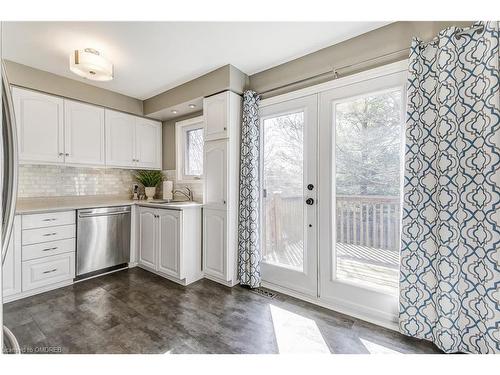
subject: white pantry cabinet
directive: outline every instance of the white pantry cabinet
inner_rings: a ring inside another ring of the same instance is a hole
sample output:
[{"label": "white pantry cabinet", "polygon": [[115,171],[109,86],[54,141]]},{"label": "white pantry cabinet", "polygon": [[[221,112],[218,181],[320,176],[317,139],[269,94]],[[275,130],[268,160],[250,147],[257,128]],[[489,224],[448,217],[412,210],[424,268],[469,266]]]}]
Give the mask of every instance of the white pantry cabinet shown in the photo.
[{"label": "white pantry cabinet", "polygon": [[106,109],[105,111],[106,125],[106,164],[110,166],[126,168],[161,169],[162,165],[162,157],[161,153],[162,141],[162,124],[160,122]]},{"label": "white pantry cabinet", "polygon": [[66,164],[78,164],[98,166],[105,166],[105,135],[104,108],[96,106],[74,101],[64,99],[64,151],[65,155],[64,160]]},{"label": "white pantry cabinet", "polygon": [[19,149],[19,158],[21,163],[47,163],[51,164],[58,163],[64,163],[64,101],[62,98],[16,87],[12,87],[12,94],[18,135]]},{"label": "white pantry cabinet", "polygon": [[205,124],[204,133],[204,137],[205,141],[227,138],[229,134],[229,128],[228,124],[229,118],[229,110],[230,92],[227,91],[216,95],[204,98],[203,107],[203,115]]},{"label": "white pantry cabinet", "polygon": [[204,146],[204,180],[203,241],[203,260],[205,277],[229,286],[237,284],[236,260],[237,256],[237,219],[239,196],[239,168],[241,109],[242,98],[235,93],[227,91],[204,99],[204,115],[206,135]]},{"label": "white pantry cabinet", "polygon": [[228,269],[230,266],[227,261],[228,260],[227,245],[227,214],[226,210],[210,209],[203,208],[203,248],[204,250],[203,265],[205,276],[214,277],[228,282]]},{"label": "white pantry cabinet", "polygon": [[22,289],[21,268],[22,255],[21,252],[21,233],[20,216],[16,216],[5,260],[2,269],[2,281],[3,297],[7,297],[21,293]]},{"label": "white pantry cabinet", "polygon": [[228,168],[227,161],[228,139],[223,139],[214,141],[206,142],[204,146],[204,201],[206,207],[225,209],[227,201],[227,180]]},{"label": "white pantry cabinet", "polygon": [[140,206],[138,210],[139,223],[138,228],[138,262],[139,266],[183,285],[187,285],[200,279],[202,275],[201,259],[202,255],[201,246],[201,207],[186,208],[182,210],[155,208]]}]

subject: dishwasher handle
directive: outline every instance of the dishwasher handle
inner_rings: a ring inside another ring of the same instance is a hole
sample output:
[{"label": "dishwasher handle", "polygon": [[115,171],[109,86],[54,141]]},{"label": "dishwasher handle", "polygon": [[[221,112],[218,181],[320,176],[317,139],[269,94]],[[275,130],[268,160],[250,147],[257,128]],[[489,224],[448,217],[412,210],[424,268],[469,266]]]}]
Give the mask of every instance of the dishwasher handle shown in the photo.
[{"label": "dishwasher handle", "polygon": [[120,212],[115,212],[101,213],[97,213],[83,212],[79,213],[79,218],[96,217],[104,216],[108,216],[123,215],[130,214],[130,211],[122,211]]}]

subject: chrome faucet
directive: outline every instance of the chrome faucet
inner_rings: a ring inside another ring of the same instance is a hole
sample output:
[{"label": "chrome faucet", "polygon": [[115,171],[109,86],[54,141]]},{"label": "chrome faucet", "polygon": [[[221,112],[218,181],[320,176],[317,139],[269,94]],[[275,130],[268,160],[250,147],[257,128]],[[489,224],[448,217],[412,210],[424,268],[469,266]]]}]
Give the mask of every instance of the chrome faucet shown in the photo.
[{"label": "chrome faucet", "polygon": [[[173,194],[174,196],[177,192],[178,193],[186,197],[189,201],[193,201],[193,194],[191,190],[187,187],[181,187],[183,188],[174,190]],[[180,190],[183,189],[185,190]]]}]

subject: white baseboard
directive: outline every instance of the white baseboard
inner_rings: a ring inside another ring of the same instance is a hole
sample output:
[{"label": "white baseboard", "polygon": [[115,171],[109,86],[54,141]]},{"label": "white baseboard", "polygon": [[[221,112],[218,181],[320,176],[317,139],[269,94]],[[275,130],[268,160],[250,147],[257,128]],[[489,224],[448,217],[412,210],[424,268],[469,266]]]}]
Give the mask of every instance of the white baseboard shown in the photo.
[{"label": "white baseboard", "polygon": [[207,279],[218,283],[224,285],[228,287],[233,287],[239,284],[239,280],[233,280],[229,281],[221,279],[217,277],[205,274],[203,277]]},{"label": "white baseboard", "polygon": [[391,330],[398,331],[398,324],[392,317],[377,311],[369,311],[365,308],[363,309],[338,301],[331,301],[315,297],[308,296],[280,286],[264,281],[260,284],[264,287],[295,298],[332,310],[373,324],[378,325]]},{"label": "white baseboard", "polygon": [[73,279],[60,282],[46,286],[27,291],[16,294],[11,296],[3,297],[3,303],[6,303],[32,296],[53,290],[68,286],[73,284]]}]

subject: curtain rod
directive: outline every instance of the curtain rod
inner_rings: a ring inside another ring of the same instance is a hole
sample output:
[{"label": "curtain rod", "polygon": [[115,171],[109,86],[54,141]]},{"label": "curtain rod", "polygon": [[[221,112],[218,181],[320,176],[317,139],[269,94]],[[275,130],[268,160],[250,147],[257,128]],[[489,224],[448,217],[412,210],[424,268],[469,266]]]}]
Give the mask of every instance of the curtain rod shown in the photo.
[{"label": "curtain rod", "polygon": [[[360,65],[387,57],[405,52],[409,52],[411,48],[405,48],[400,50],[392,52],[372,58],[368,59],[358,62],[346,65],[336,68],[332,68],[331,70],[324,72],[299,80],[269,89],[259,93],[260,95],[264,95],[271,92],[280,90],[288,87],[293,86],[313,80],[325,76],[332,75],[333,80],[334,79],[338,78],[339,74],[338,71]],[[455,35],[456,38],[460,38],[461,36],[470,32],[475,33],[480,33],[484,30],[484,25],[480,25],[466,30],[456,32]],[[435,42],[438,38],[435,38],[430,41],[423,44],[425,45],[430,44]]]}]

